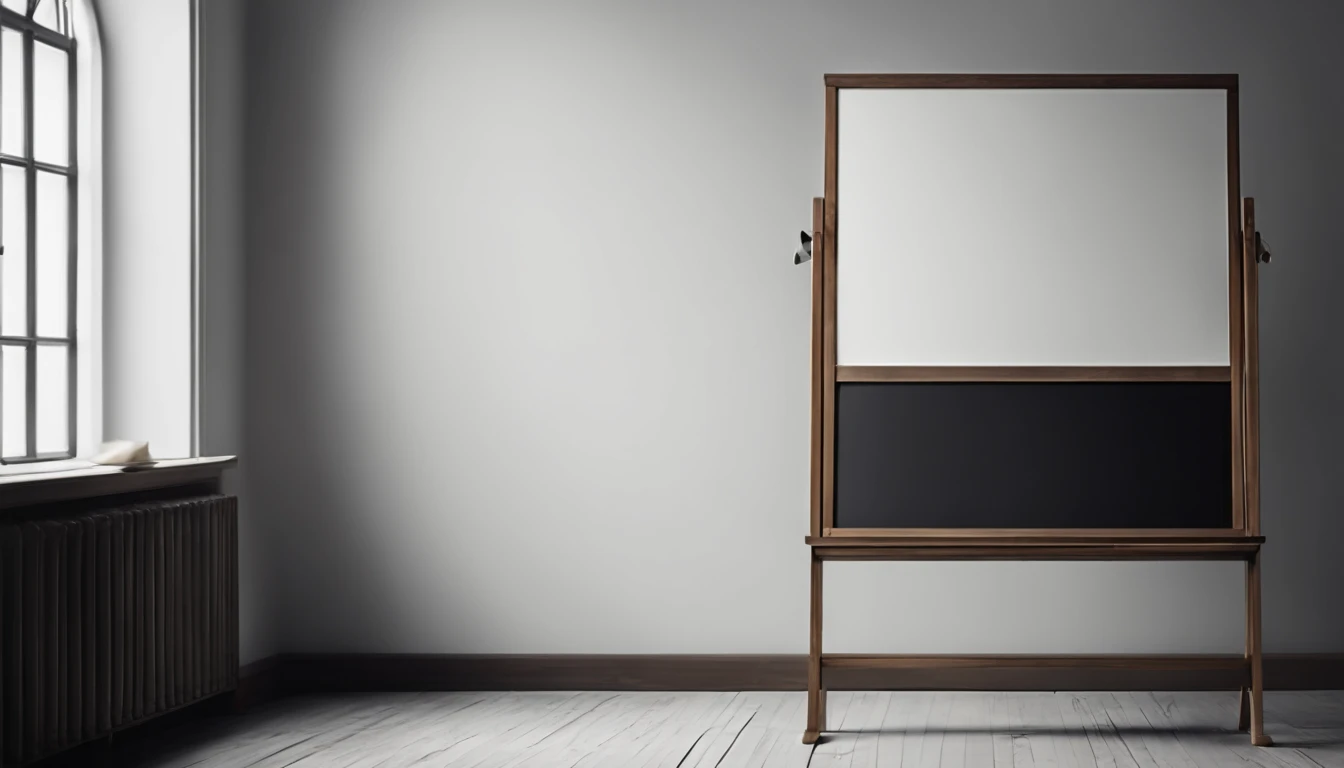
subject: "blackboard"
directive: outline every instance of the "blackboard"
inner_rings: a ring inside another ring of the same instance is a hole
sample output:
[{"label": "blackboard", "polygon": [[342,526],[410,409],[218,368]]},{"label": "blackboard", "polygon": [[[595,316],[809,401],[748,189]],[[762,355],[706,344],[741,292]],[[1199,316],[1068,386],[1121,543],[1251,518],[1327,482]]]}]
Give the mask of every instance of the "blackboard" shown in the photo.
[{"label": "blackboard", "polygon": [[1160,382],[934,383],[839,383],[836,397],[835,528],[1232,528],[1230,394],[1229,383]]}]

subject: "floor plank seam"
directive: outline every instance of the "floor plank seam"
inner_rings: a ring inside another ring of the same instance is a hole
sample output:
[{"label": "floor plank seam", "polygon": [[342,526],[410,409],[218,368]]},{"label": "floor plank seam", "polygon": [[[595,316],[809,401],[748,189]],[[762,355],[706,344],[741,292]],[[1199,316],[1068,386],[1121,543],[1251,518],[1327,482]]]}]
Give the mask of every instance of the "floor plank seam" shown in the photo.
[{"label": "floor plank seam", "polygon": [[718,768],[723,761],[732,750],[733,747],[742,733],[752,721],[760,709],[754,710],[731,740],[728,747],[716,762],[714,768]]},{"label": "floor plank seam", "polygon": [[1134,753],[1132,748],[1129,744],[1122,731],[1116,724],[1109,710],[1105,710],[1104,714],[1106,715],[1107,719],[1118,738],[1122,746],[1124,746],[1131,760],[1136,766],[1140,764],[1137,757]]}]

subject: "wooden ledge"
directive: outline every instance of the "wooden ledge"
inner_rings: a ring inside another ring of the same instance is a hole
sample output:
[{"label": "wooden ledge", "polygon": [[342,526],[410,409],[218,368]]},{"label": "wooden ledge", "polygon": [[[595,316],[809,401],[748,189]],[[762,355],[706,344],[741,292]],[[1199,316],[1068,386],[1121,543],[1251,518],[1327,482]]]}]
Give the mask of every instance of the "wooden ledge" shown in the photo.
[{"label": "wooden ledge", "polygon": [[807,536],[804,541],[811,546],[867,547],[878,546],[999,546],[1003,547],[1138,544],[1173,545],[1204,544],[1263,544],[1265,537],[1244,535],[1233,531],[1204,534],[1177,532],[1167,535],[1149,532],[1141,533],[1090,534],[1074,533],[1034,533],[1025,530],[1015,535],[970,533],[960,536],[942,532],[935,534],[916,534]]},{"label": "wooden ledge", "polygon": [[1218,560],[1246,560],[1255,556],[1265,538],[1258,536],[1196,536],[1184,535],[1162,536],[1042,536],[1015,537],[939,536],[807,537],[806,541],[818,558],[825,560]]},{"label": "wooden ledge", "polygon": [[836,381],[848,383],[914,383],[926,382],[943,383],[966,382],[1019,383],[1044,382],[1056,383],[1101,382],[1128,382],[1132,383],[1175,382],[1226,383],[1232,379],[1229,366],[1131,366],[1125,367],[1109,366],[1026,367],[1020,366],[860,366],[838,365],[836,369]]},{"label": "wooden ledge", "polygon": [[1069,655],[889,655],[855,654],[822,654],[821,661],[823,667],[862,669],[936,669],[1035,668],[1100,668],[1123,669],[1186,670],[1200,669],[1239,670],[1249,668],[1250,660],[1243,656],[1202,654],[1172,655],[1075,654]]}]

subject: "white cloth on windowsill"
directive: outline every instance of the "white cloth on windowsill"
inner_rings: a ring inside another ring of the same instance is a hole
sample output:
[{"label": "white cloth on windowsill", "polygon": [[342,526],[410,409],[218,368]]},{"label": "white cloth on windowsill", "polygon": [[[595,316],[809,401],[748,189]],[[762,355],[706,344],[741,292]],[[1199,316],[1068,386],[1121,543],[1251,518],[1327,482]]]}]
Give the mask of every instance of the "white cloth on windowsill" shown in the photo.
[{"label": "white cloth on windowsill", "polygon": [[106,465],[137,465],[152,462],[149,451],[147,442],[122,440],[103,443],[99,453],[89,459],[92,463]]}]

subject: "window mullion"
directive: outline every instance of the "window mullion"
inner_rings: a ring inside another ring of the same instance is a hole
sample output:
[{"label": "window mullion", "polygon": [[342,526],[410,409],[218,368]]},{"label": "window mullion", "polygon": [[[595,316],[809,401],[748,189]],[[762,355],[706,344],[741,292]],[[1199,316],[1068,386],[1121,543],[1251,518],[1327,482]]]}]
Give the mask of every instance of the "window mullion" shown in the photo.
[{"label": "window mullion", "polygon": [[[35,140],[34,135],[34,82],[35,40],[31,31],[26,31],[23,36],[24,44],[23,56],[25,64],[24,81],[24,156],[27,161],[27,170],[25,184],[27,232],[26,276],[27,304],[27,335],[36,337],[37,331],[37,262],[36,169],[34,161]],[[26,458],[36,457],[37,425],[37,364],[36,343],[27,345],[26,384]]]},{"label": "window mullion", "polygon": [[50,29],[30,19],[25,15],[7,7],[0,6],[0,20],[8,27],[21,32],[32,32],[38,40],[57,48],[68,50],[72,49],[74,42],[72,36],[63,34],[59,31]]},{"label": "window mullion", "polygon": [[[69,340],[67,355],[67,450],[71,458],[77,454],[78,426],[77,422],[78,380],[77,328],[78,314],[78,207],[77,178],[73,172],[66,179],[68,196],[67,215],[67,244],[68,252],[67,275],[67,318],[66,335]],[[77,81],[76,51],[73,44],[67,55],[68,99],[68,147],[67,164],[72,170],[78,167],[77,147],[78,122],[76,90]],[[67,30],[70,23],[67,18]]]}]

